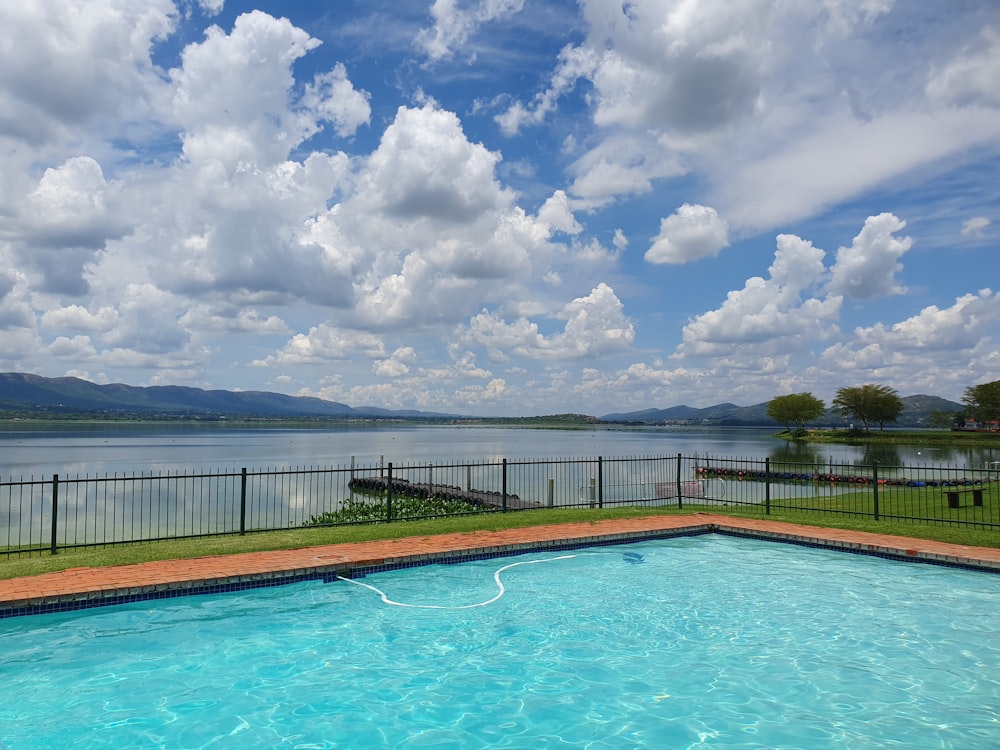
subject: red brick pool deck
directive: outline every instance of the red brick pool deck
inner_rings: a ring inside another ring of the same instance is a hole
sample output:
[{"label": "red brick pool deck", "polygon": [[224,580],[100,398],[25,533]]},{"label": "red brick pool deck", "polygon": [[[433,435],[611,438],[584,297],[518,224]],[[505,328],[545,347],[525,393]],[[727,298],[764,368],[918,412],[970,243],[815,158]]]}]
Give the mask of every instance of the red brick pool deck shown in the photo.
[{"label": "red brick pool deck", "polygon": [[421,564],[444,558],[528,551],[537,546],[554,543],[606,543],[673,533],[734,533],[778,541],[817,544],[833,548],[921,560],[966,565],[1000,572],[1000,548],[976,547],[903,537],[701,513],[689,515],[664,516],[536,526],[498,531],[479,531],[263,552],[255,552],[94,568],[76,568],[35,576],[0,580],[0,615],[64,606],[71,608],[120,601],[129,596],[154,596],[159,592],[195,591],[233,584],[268,585],[299,577],[334,573],[347,574],[353,568],[387,565]]}]

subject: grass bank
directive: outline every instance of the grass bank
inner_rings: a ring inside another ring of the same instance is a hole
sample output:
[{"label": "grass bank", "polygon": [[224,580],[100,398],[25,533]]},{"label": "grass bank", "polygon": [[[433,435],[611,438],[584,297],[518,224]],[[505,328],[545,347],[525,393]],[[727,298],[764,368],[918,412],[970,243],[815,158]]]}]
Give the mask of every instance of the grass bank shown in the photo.
[{"label": "grass bank", "polygon": [[883,431],[876,428],[869,431],[841,429],[825,430],[821,429],[807,430],[804,434],[786,431],[779,432],[775,435],[785,439],[813,443],[836,443],[857,445],[875,443],[902,444],[911,445],[918,444],[931,444],[955,446],[987,447],[994,446],[1000,448],[1000,432],[929,431],[892,429]]},{"label": "grass bank", "polygon": [[[123,544],[109,547],[59,551],[58,555],[43,555],[0,560],[0,579],[42,574],[72,568],[131,564],[158,560],[188,558],[307,547],[312,546],[439,534],[509,529],[548,524],[590,522],[611,519],[643,517],[655,514],[690,514],[700,510],[739,517],[764,517],[760,510],[688,506],[684,510],[639,508],[592,509],[586,508],[540,510],[465,516],[386,524],[363,524],[346,526],[316,527],[233,536]],[[1000,533],[994,530],[955,526],[846,517],[817,512],[776,513],[766,516],[770,519],[802,524],[905,536],[975,546],[1000,547]]]}]

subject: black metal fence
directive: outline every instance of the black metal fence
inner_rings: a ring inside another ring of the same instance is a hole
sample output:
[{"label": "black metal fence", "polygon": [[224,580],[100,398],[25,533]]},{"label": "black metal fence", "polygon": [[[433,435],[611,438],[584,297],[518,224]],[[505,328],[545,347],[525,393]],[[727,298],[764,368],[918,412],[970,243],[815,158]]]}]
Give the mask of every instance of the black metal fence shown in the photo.
[{"label": "black metal fence", "polygon": [[818,513],[960,525],[1000,530],[1000,467],[978,469],[935,467],[774,463],[769,460],[677,456],[492,461],[452,463],[354,465],[344,467],[217,471],[186,473],[82,476],[0,480],[0,555],[56,553],[61,549],[144,541],[237,534],[320,525],[406,520],[449,515],[551,508],[636,506],[720,509],[739,507],[759,514]]}]

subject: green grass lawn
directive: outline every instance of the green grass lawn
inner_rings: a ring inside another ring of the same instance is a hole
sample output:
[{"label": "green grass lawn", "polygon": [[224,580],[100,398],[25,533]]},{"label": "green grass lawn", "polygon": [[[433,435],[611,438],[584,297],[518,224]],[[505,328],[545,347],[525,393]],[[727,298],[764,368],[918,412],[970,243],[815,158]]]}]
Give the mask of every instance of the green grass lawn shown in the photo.
[{"label": "green grass lawn", "polygon": [[[964,487],[919,487],[884,485],[878,488],[877,496],[871,483],[853,491],[824,493],[821,484],[804,483],[801,496],[772,502],[771,514],[787,511],[796,515],[800,512],[817,512],[844,515],[872,516],[872,521],[879,525],[886,521],[899,522],[901,529],[917,521],[957,525],[976,524],[1000,526],[1000,484],[993,483]],[[959,492],[959,508],[949,507],[948,492]],[[981,494],[982,506],[973,505],[973,488]],[[1000,537],[1000,531],[988,532]],[[841,521],[835,521],[833,525],[841,526]],[[875,522],[876,511],[880,518]]]},{"label": "green grass lawn", "polygon": [[62,550],[55,556],[47,554],[0,559],[0,579],[34,575],[71,568],[117,565],[167,559],[190,558],[246,552],[298,548],[318,545],[400,538],[410,536],[516,528],[538,525],[641,517],[656,514],[689,514],[699,510],[741,517],[751,517],[936,540],[975,546],[1000,547],[1000,533],[996,530],[885,518],[881,520],[845,515],[826,504],[821,508],[806,510],[790,510],[774,507],[767,517],[760,506],[731,507],[695,506],[686,501],[684,509],[637,507],[552,509],[473,515],[379,524],[319,527],[195,539],[123,544],[109,547]]}]

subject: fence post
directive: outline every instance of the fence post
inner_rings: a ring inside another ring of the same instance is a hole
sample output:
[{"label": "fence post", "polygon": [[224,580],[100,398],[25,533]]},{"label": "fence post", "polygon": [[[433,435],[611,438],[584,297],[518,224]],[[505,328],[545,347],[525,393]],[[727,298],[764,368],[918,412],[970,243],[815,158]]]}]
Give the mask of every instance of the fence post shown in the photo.
[{"label": "fence post", "polygon": [[681,478],[682,464],[682,454],[678,453],[676,458],[677,462],[676,467],[676,491],[678,502],[678,509],[683,509],[682,486]]},{"label": "fence post", "polygon": [[548,479],[547,494],[547,507],[552,508],[554,505],[554,485],[555,481],[553,477]]},{"label": "fence post", "polygon": [[51,555],[57,555],[57,528],[58,506],[59,482],[58,474],[53,474],[52,485],[51,527]]},{"label": "fence post", "polygon": [[879,490],[877,466],[877,462],[873,462],[872,469],[873,501],[874,520],[878,521],[880,519],[879,500]]},{"label": "fence post", "polygon": [[240,512],[240,536],[245,535],[246,523],[246,511],[247,489],[247,469],[244,467],[241,472],[241,489]]},{"label": "fence post", "polygon": [[598,508],[603,508],[603,456],[598,456],[597,498]]},{"label": "fence post", "polygon": [[766,515],[771,515],[771,492],[770,494],[771,484],[770,459],[768,456],[765,460],[765,511]]},{"label": "fence post", "polygon": [[387,522],[392,520],[392,508],[393,486],[393,463],[389,462],[387,467],[388,471],[387,476],[386,514],[386,520]]},{"label": "fence post", "polygon": [[502,462],[502,509],[505,513],[508,509],[508,468],[507,459],[503,457]]}]

